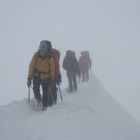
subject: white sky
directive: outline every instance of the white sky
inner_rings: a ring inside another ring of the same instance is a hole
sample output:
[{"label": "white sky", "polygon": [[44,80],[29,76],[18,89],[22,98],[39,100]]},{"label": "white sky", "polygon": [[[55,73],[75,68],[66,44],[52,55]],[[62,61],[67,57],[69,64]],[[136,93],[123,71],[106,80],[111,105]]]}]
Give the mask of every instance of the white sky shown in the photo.
[{"label": "white sky", "polygon": [[[37,50],[40,40],[45,39],[51,40],[54,47],[59,48],[62,54],[61,60],[63,60],[64,54],[67,49],[74,49],[79,57],[80,50],[89,49],[93,60],[93,68],[92,72],[97,76],[104,86],[115,99],[121,104],[136,118],[140,118],[140,112],[139,108],[140,104],[139,100],[140,98],[140,89],[139,85],[140,81],[140,76],[139,72],[140,70],[139,61],[140,43],[139,39],[140,35],[140,12],[139,8],[140,2],[137,0],[84,0],[73,0],[69,1],[65,0],[16,0],[8,1],[10,0],[0,0],[0,46],[1,50],[0,61],[1,68],[0,70],[1,76],[0,85],[0,104],[6,104],[12,102],[12,101],[21,99],[27,96],[26,78],[27,78],[28,65],[33,53]],[[63,87],[66,80],[64,71],[62,69],[63,79]]]}]

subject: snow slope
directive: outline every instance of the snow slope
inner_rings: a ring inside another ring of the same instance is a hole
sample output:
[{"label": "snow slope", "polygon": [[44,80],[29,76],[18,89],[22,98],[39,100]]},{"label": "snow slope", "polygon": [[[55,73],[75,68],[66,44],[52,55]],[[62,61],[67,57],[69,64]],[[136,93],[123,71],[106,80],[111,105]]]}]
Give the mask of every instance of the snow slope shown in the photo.
[{"label": "snow slope", "polygon": [[77,93],[69,94],[64,90],[62,90],[63,97],[64,101],[62,103],[59,98],[59,93],[58,96],[58,104],[48,108],[47,111],[43,111],[35,110],[34,105],[34,99],[32,99],[30,103],[27,103],[27,99],[23,99],[22,101],[14,102],[5,106],[0,106],[0,140],[94,140],[140,140],[140,124],[135,120],[126,112],[122,109],[120,105],[112,98],[102,86],[98,79],[94,75],[88,83],[78,83],[78,89]]}]

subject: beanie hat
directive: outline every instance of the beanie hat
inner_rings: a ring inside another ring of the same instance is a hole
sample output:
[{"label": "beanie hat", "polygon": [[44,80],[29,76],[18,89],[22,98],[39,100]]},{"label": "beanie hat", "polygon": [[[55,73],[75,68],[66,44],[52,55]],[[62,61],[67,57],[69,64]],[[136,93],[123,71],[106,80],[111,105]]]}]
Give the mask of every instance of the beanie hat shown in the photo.
[{"label": "beanie hat", "polygon": [[45,48],[48,49],[46,48],[51,47],[51,42],[47,40],[44,40],[40,41],[39,49],[40,48]]}]

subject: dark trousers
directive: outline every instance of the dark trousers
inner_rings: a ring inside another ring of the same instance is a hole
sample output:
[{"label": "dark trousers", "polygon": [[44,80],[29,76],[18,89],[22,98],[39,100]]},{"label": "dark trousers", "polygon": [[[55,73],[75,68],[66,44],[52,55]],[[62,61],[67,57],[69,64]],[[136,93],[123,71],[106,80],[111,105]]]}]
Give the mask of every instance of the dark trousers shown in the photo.
[{"label": "dark trousers", "polygon": [[[41,80],[37,77],[34,77],[33,82],[33,88],[34,96],[36,100],[42,100],[42,104],[43,106],[47,106],[48,100],[48,88],[49,84],[47,80]],[[43,93],[41,98],[41,95],[40,90],[40,86],[42,86],[42,91]]]},{"label": "dark trousers", "polygon": [[49,84],[48,91],[48,105],[50,106],[57,103],[57,91],[56,82],[52,82]]},{"label": "dark trousers", "polygon": [[74,89],[76,92],[77,88],[77,84],[76,73],[72,72],[68,72],[67,70],[67,74],[69,86],[70,93],[71,91],[72,93]]}]

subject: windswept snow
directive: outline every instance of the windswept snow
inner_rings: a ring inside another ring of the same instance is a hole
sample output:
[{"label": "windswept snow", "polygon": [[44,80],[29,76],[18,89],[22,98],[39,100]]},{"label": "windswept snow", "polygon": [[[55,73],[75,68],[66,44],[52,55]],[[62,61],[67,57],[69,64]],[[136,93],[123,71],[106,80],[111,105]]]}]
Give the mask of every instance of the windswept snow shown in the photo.
[{"label": "windswept snow", "polygon": [[135,120],[126,112],[121,107],[108,93],[102,86],[98,79],[94,75],[88,83],[84,83],[80,82],[78,85],[78,89],[77,93],[73,93],[71,94],[67,93],[65,89],[62,90],[63,100],[65,101],[61,102],[59,96],[58,92],[58,101],[57,105],[50,107],[45,111],[35,110],[35,102],[33,98],[29,104],[26,99],[21,100],[23,101],[14,102],[5,106],[0,106],[0,140],[94,140],[140,140],[140,124]]}]

